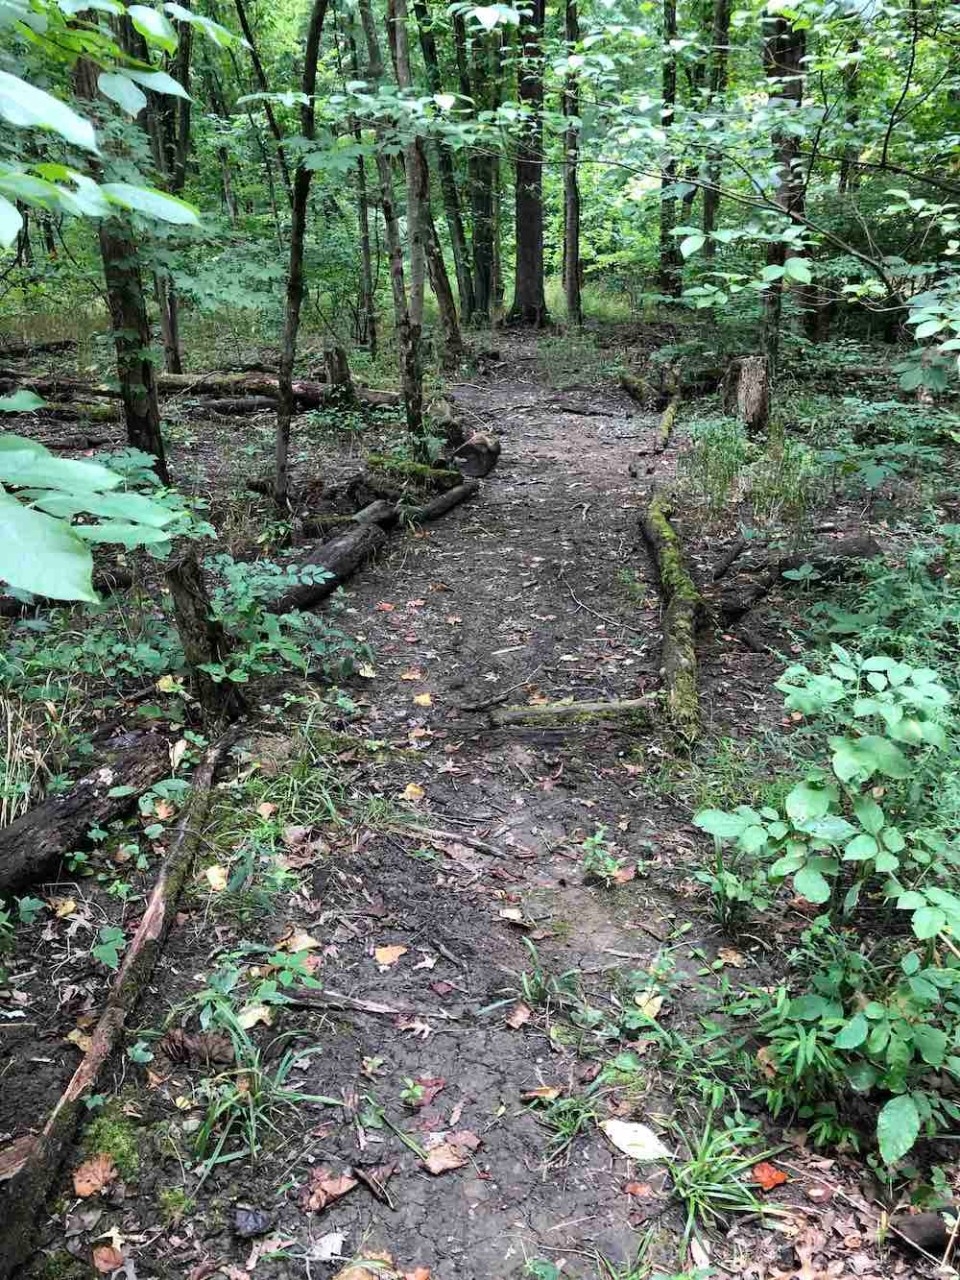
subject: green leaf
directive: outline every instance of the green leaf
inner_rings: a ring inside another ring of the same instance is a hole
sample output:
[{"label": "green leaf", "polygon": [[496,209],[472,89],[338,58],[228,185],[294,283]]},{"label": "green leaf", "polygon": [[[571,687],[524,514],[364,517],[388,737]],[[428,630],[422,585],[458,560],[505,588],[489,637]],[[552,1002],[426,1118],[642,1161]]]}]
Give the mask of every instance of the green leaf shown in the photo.
[{"label": "green leaf", "polygon": [[893,1165],[907,1154],[915,1144],[920,1130],[920,1117],[916,1104],[910,1095],[905,1094],[890,1099],[881,1110],[878,1118],[877,1135],[881,1157],[887,1165]]},{"label": "green leaf", "polygon": [[74,532],[86,542],[95,543],[116,543],[131,549],[136,547],[169,543],[171,536],[167,531],[143,525],[120,522],[103,522],[95,524],[74,526]]},{"label": "green leaf", "polygon": [[853,802],[854,811],[864,830],[873,835],[877,835],[885,824],[885,816],[880,806],[869,795],[858,795]]},{"label": "green leaf", "polygon": [[14,588],[62,600],[97,601],[92,583],[92,556],[87,546],[62,522],[26,507],[0,489],[0,577]]},{"label": "green leaf", "polygon": [[706,236],[702,234],[697,233],[685,237],[680,243],[680,251],[683,258],[686,259],[690,257],[701,249],[706,241]]},{"label": "green leaf", "polygon": [[39,396],[28,390],[20,390],[10,395],[0,397],[0,412],[12,412],[16,413],[29,412],[43,407],[46,402]]},{"label": "green leaf", "polygon": [[148,43],[156,46],[168,53],[175,52],[178,41],[174,26],[163,13],[143,5],[129,5],[127,11],[134,27]]},{"label": "green leaf", "polygon": [[696,814],[693,820],[696,826],[719,839],[724,840],[729,840],[738,838],[750,823],[748,819],[736,814],[714,809],[707,809]]},{"label": "green leaf", "polygon": [[99,464],[59,458],[45,454],[38,454],[30,450],[0,450],[0,481],[20,487],[56,487],[73,494],[114,489],[121,483],[122,477]]},{"label": "green leaf", "polygon": [[132,69],[124,69],[124,75],[137,84],[156,93],[183,98],[190,101],[190,95],[179,82],[167,73],[162,71],[144,71]]},{"label": "green leaf", "polygon": [[825,903],[831,897],[831,887],[821,872],[811,867],[806,866],[796,873],[793,881],[796,892],[802,897],[811,902],[817,904]]},{"label": "green leaf", "polygon": [[829,812],[834,795],[831,790],[804,782],[794,787],[788,794],[785,801],[785,808],[788,815],[796,824],[823,817]]},{"label": "green leaf", "polygon": [[913,1036],[914,1042],[924,1062],[933,1067],[942,1067],[946,1053],[948,1041],[946,1033],[938,1028],[924,1024],[914,1026]]},{"label": "green leaf", "polygon": [[185,201],[153,188],[124,183],[105,183],[99,189],[110,203],[155,219],[178,225],[199,225],[199,219],[196,209]]},{"label": "green leaf", "polygon": [[869,1031],[869,1025],[863,1013],[857,1013],[841,1029],[834,1038],[835,1048],[847,1050],[856,1049],[866,1041]]},{"label": "green leaf", "polygon": [[44,129],[58,133],[69,142],[86,150],[96,153],[98,149],[93,125],[58,99],[8,72],[0,71],[0,117],[16,127]]},{"label": "green leaf", "polygon": [[924,906],[915,911],[911,919],[911,923],[914,934],[919,940],[927,940],[936,936],[943,930],[947,922],[946,914],[938,908],[928,906]]},{"label": "green leaf", "polygon": [[8,248],[15,243],[20,232],[22,224],[22,218],[15,205],[0,194],[0,248]]},{"label": "green leaf", "polygon": [[866,833],[862,833],[850,841],[845,847],[843,857],[844,861],[864,861],[875,857],[879,847],[875,837]]},{"label": "green leaf", "polygon": [[121,493],[100,493],[85,495],[30,491],[29,496],[34,505],[50,514],[69,519],[81,512],[120,519],[162,529],[175,519],[176,513],[161,504],[139,494]]},{"label": "green leaf", "polygon": [[147,105],[146,95],[124,74],[101,72],[98,78],[98,89],[106,97],[117,104],[132,117],[136,117]]},{"label": "green leaf", "polygon": [[791,256],[786,259],[784,266],[785,277],[793,281],[806,284],[811,282],[812,278],[809,261],[800,257]]}]

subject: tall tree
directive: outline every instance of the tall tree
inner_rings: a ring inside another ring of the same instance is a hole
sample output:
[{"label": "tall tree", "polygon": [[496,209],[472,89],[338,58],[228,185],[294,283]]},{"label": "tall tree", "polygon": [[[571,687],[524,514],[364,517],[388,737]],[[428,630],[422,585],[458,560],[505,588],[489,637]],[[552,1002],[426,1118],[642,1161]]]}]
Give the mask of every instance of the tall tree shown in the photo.
[{"label": "tall tree", "polygon": [[[725,113],[725,97],[728,79],[731,0],[714,0],[714,11],[708,79],[708,97],[707,106],[714,118]],[[720,185],[722,177],[722,151],[712,146],[708,152],[703,197],[702,230],[707,238],[704,245],[704,256],[711,260],[715,255],[716,243],[710,238],[716,229],[720,198]]]},{"label": "tall tree", "polygon": [[677,198],[676,194],[678,167],[676,156],[672,153],[670,138],[674,123],[677,98],[677,61],[676,56],[677,24],[677,0],[663,0],[662,18],[663,36],[661,79],[662,113],[662,125],[666,139],[664,146],[665,153],[661,168],[661,191],[659,229],[659,260],[658,287],[661,293],[670,296],[678,296],[682,287],[682,259],[675,231]]},{"label": "tall tree", "polygon": [[545,20],[545,0],[532,0],[531,9],[521,22],[518,70],[518,100],[523,110],[517,144],[515,184],[515,232],[516,250],[514,297],[509,316],[511,322],[541,327],[549,321],[544,290],[543,125],[542,115],[544,91],[542,45]]},{"label": "tall tree", "polygon": [[[281,343],[278,385],[279,396],[275,452],[274,497],[279,506],[287,503],[289,485],[289,446],[291,423],[294,411],[293,377],[304,288],[304,250],[308,201],[312,171],[301,162],[294,175],[291,211],[290,250],[287,278],[285,317]],[[327,8],[327,0],[314,0],[310,15],[305,48],[302,82],[301,129],[303,138],[310,142],[315,136],[315,95],[321,36]]]},{"label": "tall tree", "polygon": [[[243,0],[234,0],[238,17],[251,60],[257,85],[260,93],[266,96],[269,92],[269,84]],[[284,148],[283,134],[269,98],[264,96],[263,106],[270,131],[275,141],[278,164],[288,199],[292,202],[294,195],[289,168]]]},{"label": "tall tree", "polygon": [[[579,157],[579,118],[580,105],[579,82],[576,72],[571,69],[566,76],[562,100],[563,112],[567,122],[563,140],[564,150],[563,180],[564,190],[564,237],[563,274],[567,319],[570,324],[580,328],[583,321],[581,291],[580,232],[581,203],[578,177]],[[565,0],[565,36],[568,56],[573,55],[580,38],[577,0]]]}]

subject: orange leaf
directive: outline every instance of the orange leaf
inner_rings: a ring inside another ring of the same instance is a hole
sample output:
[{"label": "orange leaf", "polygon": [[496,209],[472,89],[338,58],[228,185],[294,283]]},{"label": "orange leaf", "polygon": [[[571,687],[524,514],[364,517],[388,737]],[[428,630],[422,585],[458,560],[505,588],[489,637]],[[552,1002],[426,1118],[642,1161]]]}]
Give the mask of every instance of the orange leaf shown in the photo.
[{"label": "orange leaf", "polygon": [[334,1175],[329,1168],[322,1167],[311,1171],[309,1184],[303,1189],[302,1202],[303,1208],[308,1211],[318,1212],[347,1194],[359,1185],[357,1179],[349,1174]]},{"label": "orange leaf", "polygon": [[522,1002],[518,1002],[507,1016],[505,1020],[506,1025],[512,1029],[517,1030],[526,1024],[531,1018],[532,1012],[529,1006]]},{"label": "orange leaf", "polygon": [[375,948],[374,953],[374,957],[377,963],[382,969],[386,969],[398,962],[407,952],[408,947],[401,945],[389,945]]},{"label": "orange leaf", "polygon": [[789,1181],[787,1173],[768,1162],[763,1161],[752,1168],[752,1179],[765,1191],[769,1191]]},{"label": "orange leaf", "polygon": [[124,1257],[121,1251],[114,1246],[105,1244],[97,1246],[93,1249],[92,1259],[95,1269],[102,1274],[109,1274],[123,1266]]},{"label": "orange leaf", "polygon": [[73,1182],[75,1194],[83,1199],[100,1191],[117,1178],[117,1170],[112,1156],[105,1152],[99,1152],[81,1164],[73,1173]]}]

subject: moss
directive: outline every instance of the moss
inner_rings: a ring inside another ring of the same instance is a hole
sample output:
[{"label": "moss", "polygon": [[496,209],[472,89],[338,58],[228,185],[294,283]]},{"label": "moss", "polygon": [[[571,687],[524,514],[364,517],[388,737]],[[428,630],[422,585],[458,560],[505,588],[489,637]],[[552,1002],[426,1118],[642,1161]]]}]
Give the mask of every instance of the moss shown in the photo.
[{"label": "moss", "polygon": [[109,1104],[105,1110],[87,1128],[84,1135],[84,1147],[88,1155],[105,1152],[112,1156],[118,1172],[125,1180],[134,1180],[139,1172],[141,1143],[138,1128],[123,1111],[121,1101],[117,1099]]},{"label": "moss", "polygon": [[370,455],[366,461],[371,470],[384,472],[391,476],[413,481],[424,487],[444,491],[461,483],[462,477],[458,471],[436,468],[427,464],[381,455]]},{"label": "moss", "polygon": [[73,1256],[64,1250],[59,1250],[44,1257],[27,1271],[28,1280],[89,1280],[91,1269],[88,1263]]},{"label": "moss", "polygon": [[194,1200],[180,1187],[162,1187],[158,1194],[158,1202],[163,1220],[167,1225],[175,1225],[194,1207]]}]

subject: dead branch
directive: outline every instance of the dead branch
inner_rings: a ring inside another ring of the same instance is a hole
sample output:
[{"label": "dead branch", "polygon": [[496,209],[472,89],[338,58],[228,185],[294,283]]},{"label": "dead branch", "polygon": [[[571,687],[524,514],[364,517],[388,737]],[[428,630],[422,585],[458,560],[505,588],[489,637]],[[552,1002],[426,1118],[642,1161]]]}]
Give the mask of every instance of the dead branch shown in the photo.
[{"label": "dead branch", "polygon": [[631,728],[647,730],[651,727],[651,703],[645,699],[624,699],[605,701],[560,702],[513,706],[489,711],[490,719],[497,727],[513,725],[547,726],[552,723],[589,725],[598,720],[625,720]]}]

